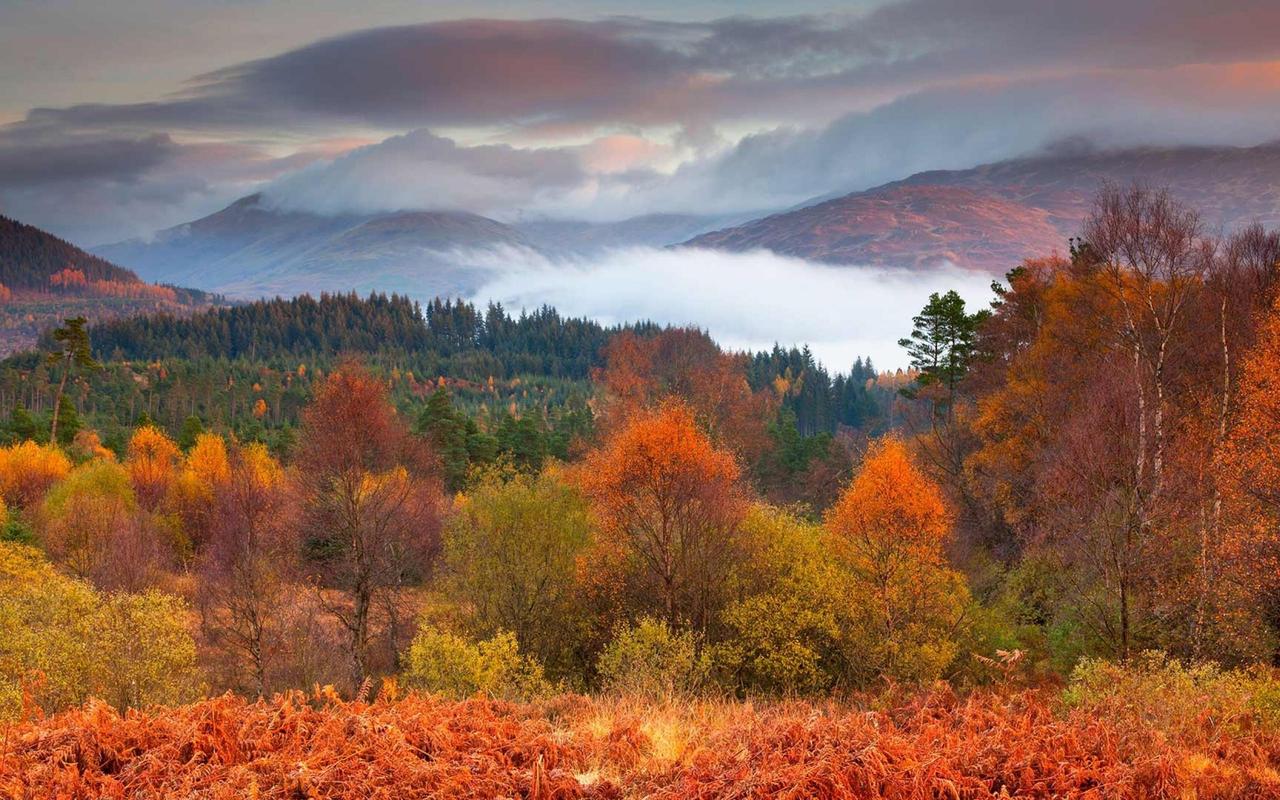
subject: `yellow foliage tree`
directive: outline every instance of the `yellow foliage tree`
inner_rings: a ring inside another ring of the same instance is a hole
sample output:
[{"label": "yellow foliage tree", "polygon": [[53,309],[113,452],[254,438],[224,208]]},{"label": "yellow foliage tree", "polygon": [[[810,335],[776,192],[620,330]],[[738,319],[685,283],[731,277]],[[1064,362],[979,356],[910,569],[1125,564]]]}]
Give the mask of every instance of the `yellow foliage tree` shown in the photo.
[{"label": "yellow foliage tree", "polygon": [[194,444],[186,455],[176,476],[169,485],[166,498],[166,508],[177,514],[187,538],[196,546],[206,540],[212,515],[216,490],[230,481],[231,467],[225,440],[218,434],[205,432],[198,435]]}]

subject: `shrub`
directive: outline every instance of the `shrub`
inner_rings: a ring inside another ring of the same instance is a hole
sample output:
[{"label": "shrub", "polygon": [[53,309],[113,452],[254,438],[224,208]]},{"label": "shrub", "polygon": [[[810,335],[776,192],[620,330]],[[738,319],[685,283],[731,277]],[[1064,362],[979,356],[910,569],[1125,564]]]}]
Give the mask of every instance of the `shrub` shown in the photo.
[{"label": "shrub", "polygon": [[180,599],[161,593],[99,595],[89,584],[61,575],[32,547],[0,542],[0,717],[15,717],[22,709],[24,690],[41,709],[51,712],[80,704],[91,696],[104,697],[121,709],[193,699],[198,693],[194,642],[188,630],[188,612]]},{"label": "shrub", "polygon": [[602,684],[607,690],[619,693],[656,697],[690,694],[700,689],[707,683],[710,672],[710,659],[701,651],[699,638],[689,631],[675,631],[664,622],[644,616],[635,626],[620,626],[615,629],[614,637],[601,654],[597,666]]},{"label": "shrub", "polygon": [[196,699],[201,693],[197,675],[195,643],[188,629],[188,609],[180,598],[150,589],[142,593],[114,593],[105,598],[94,617],[95,647],[104,663],[99,682],[103,696],[121,710],[160,704],[171,705]]},{"label": "shrub", "polygon": [[753,556],[737,576],[740,598],[729,605],[722,618],[732,637],[715,648],[714,659],[719,677],[734,688],[743,692],[793,695],[813,693],[830,687],[834,683],[840,631],[836,611],[847,600],[833,562],[824,546],[821,528],[803,522],[784,511],[766,506],[754,506],[743,525]]},{"label": "shrub", "polygon": [[44,710],[54,711],[83,702],[91,694],[99,668],[98,654],[92,643],[94,611],[99,598],[88,584],[59,575],[35,548],[18,544],[0,543],[0,718],[14,718],[22,711],[24,688],[31,693],[31,699]]},{"label": "shrub", "polygon": [[575,561],[589,540],[590,528],[586,504],[576,489],[550,470],[537,476],[505,475],[496,470],[479,474],[469,495],[459,500],[456,513],[446,531],[445,556],[452,577],[451,590],[469,611],[468,630],[484,637],[504,630],[513,632],[524,651],[533,655],[557,675],[569,674],[574,663],[575,638],[571,633],[580,617],[582,604],[575,592]]},{"label": "shrub", "polygon": [[545,677],[542,666],[535,660],[520,653],[514,633],[503,631],[484,641],[472,642],[452,633],[428,625],[420,628],[410,647],[403,679],[408,687],[457,698],[479,694],[502,699],[530,699],[549,694],[553,688]]},{"label": "shrub", "polygon": [[1238,735],[1259,727],[1274,733],[1280,731],[1280,683],[1274,671],[1259,667],[1251,670],[1225,670],[1213,663],[1205,662],[1188,664],[1155,651],[1147,651],[1125,664],[1087,657],[1078,663],[1061,698],[1067,706],[1112,719],[1152,727],[1173,736],[1193,739],[1200,733]]}]

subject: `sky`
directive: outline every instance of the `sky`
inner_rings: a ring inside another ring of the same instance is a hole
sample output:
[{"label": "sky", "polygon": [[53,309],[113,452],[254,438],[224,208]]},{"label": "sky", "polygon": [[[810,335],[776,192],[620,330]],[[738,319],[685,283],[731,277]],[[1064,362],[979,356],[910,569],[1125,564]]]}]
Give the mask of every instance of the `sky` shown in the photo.
[{"label": "sky", "polygon": [[853,2],[729,0],[457,2],[238,0],[0,0],[0,211],[88,246],[142,235],[216,211],[238,197],[260,190],[274,206],[324,212],[451,208],[512,220],[546,218],[608,220],[657,211],[740,215],[785,208],[817,196],[856,191],[928,168],[962,168],[1084,139],[1100,146],[1195,143],[1252,145],[1280,136],[1280,3],[1237,0],[880,0]]}]

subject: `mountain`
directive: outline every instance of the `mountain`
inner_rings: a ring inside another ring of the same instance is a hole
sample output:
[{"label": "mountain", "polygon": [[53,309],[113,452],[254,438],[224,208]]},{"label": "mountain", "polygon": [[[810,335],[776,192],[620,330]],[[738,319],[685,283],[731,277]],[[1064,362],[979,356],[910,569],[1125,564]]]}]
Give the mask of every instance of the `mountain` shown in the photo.
[{"label": "mountain", "polygon": [[476,259],[484,264],[470,263],[466,251],[509,247],[526,248],[548,254],[592,254],[608,248],[632,246],[667,246],[746,218],[657,213],[606,223],[569,220],[529,220],[508,224],[467,212],[443,211],[331,216],[276,208],[255,193],[211,215],[158,233],[151,241],[133,240],[97,247],[97,253],[136,269],[147,278],[202,287],[242,299],[323,291],[396,291],[419,299],[469,295],[486,282],[494,259]]},{"label": "mountain", "polygon": [[922,172],[892,183],[694,237],[687,245],[740,251],[758,248],[832,263],[895,266],[923,268],[949,261],[963,267],[1003,272],[1025,257],[1065,251],[1067,238],[1078,234],[1096,191],[1105,179],[1123,183],[1138,180],[1154,186],[1168,186],[1175,195],[1200,210],[1208,230],[1227,230],[1256,220],[1272,226],[1280,222],[1280,142],[1245,148],[1223,147],[1142,148],[1114,151],[1078,150],[1003,161],[964,170]]},{"label": "mountain", "polygon": [[222,304],[221,298],[201,291],[144,282],[133,272],[83,250],[43,230],[0,215],[0,357],[35,346],[43,332],[67,318],[82,315],[96,322],[142,313],[163,311],[181,315]]},{"label": "mountain", "polygon": [[531,241],[513,227],[467,212],[405,212],[375,215],[324,215],[273,208],[258,195],[250,195],[207,217],[160,232],[152,241],[132,240],[96,248],[99,253],[136,268],[141,275],[168,281],[183,281],[240,298],[328,291],[398,291],[421,297],[464,294],[483,282],[485,272],[452,258],[452,251],[503,246],[532,247]]}]

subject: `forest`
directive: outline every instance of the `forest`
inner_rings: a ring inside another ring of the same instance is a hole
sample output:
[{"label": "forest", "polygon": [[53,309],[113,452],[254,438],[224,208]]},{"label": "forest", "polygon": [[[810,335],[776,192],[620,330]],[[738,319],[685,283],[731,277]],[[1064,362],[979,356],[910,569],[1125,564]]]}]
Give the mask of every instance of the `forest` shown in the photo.
[{"label": "forest", "polygon": [[1280,359],[1280,233],[1255,225],[1221,237],[1163,189],[1106,185],[1067,252],[1028,259],[995,284],[989,308],[969,308],[955,292],[934,295],[902,334],[911,370],[880,374],[865,360],[832,377],[804,348],[749,354],[722,351],[704,331],[642,324],[611,330],[546,309],[513,317],[500,307],[377,296],[264,301],[182,317],[159,315],[89,325],[73,318],[0,368],[8,442],[0,451],[0,714],[9,721],[0,751],[0,786],[13,797],[974,797],[1007,796],[1262,797],[1280,794],[1280,400],[1274,378]]}]

